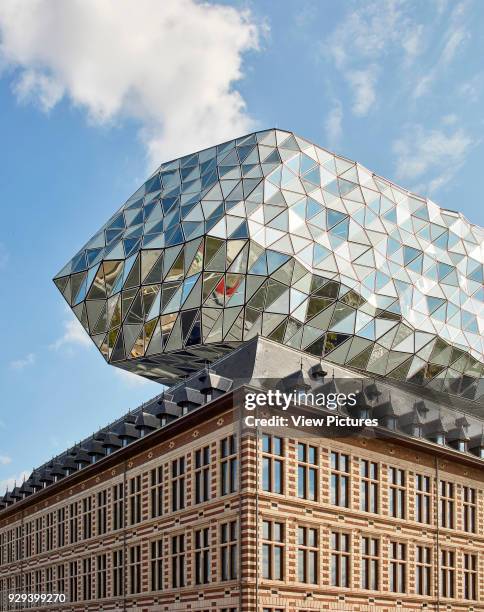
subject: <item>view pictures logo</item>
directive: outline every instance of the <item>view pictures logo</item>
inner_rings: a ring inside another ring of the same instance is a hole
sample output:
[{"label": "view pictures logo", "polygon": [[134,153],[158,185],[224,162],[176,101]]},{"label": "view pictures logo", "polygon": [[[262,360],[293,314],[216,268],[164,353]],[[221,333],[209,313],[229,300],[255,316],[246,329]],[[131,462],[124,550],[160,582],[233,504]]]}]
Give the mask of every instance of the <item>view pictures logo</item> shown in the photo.
[{"label": "view pictures logo", "polygon": [[270,390],[263,392],[253,392],[245,394],[245,410],[252,411],[260,407],[271,407],[278,408],[285,411],[292,406],[299,406],[312,405],[318,407],[323,407],[329,410],[335,410],[339,407],[351,407],[355,406],[357,401],[355,393],[318,393],[296,390],[289,392],[283,392],[279,390]]}]

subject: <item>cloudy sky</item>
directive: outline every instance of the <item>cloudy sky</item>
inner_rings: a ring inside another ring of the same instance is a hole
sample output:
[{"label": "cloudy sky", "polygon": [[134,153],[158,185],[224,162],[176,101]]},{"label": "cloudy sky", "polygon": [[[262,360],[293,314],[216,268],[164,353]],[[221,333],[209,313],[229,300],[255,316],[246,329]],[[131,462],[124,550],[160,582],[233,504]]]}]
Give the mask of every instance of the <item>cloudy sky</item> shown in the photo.
[{"label": "cloudy sky", "polygon": [[447,208],[461,210],[473,223],[484,225],[484,210],[481,184],[484,123],[484,3],[478,0],[358,0],[318,0],[199,3],[189,0],[72,0],[62,3],[51,0],[2,0],[0,7],[0,226],[1,336],[3,347],[0,359],[0,490],[82,437],[159,392],[158,386],[107,366],[67,310],[50,279],[160,162],[260,128],[277,127],[288,129],[352,159]]}]

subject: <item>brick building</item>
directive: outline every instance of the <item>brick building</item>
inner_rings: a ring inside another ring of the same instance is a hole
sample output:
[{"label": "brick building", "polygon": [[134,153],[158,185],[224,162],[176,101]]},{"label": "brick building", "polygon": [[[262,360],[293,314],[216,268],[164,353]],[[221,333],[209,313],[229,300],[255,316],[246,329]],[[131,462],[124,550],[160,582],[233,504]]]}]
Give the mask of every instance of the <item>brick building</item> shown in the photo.
[{"label": "brick building", "polygon": [[[305,612],[312,610],[484,610],[484,444],[481,409],[476,403],[380,378],[371,381],[300,352],[258,337],[196,374],[37,469],[25,483],[4,495],[0,512],[0,609],[112,610]],[[275,378],[319,389],[345,378],[366,398],[360,410],[377,417],[380,425],[351,436],[325,436],[313,431],[243,429],[240,409],[244,390],[259,389],[266,380]],[[9,594],[65,594],[65,603],[10,603]]]}]

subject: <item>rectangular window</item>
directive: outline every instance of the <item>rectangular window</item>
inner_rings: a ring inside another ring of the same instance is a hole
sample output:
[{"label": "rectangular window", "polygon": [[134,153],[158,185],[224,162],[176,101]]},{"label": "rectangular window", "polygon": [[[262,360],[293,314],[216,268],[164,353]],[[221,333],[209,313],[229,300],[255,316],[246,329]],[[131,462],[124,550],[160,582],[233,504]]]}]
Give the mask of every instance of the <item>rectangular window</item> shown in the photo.
[{"label": "rectangular window", "polygon": [[81,563],[82,565],[82,586],[83,600],[91,600],[92,579],[92,575],[91,558],[84,558]]},{"label": "rectangular window", "polygon": [[163,540],[159,539],[151,543],[151,587],[152,591],[161,591],[163,588]]},{"label": "rectangular window", "polygon": [[298,527],[298,555],[297,559],[298,567],[298,581],[306,583],[315,584],[318,582],[318,534],[317,529],[306,527]]},{"label": "rectangular window", "polygon": [[341,587],[350,587],[350,535],[346,533],[332,532],[331,535],[331,585]]},{"label": "rectangular window", "polygon": [[54,569],[53,567],[49,567],[47,568],[46,569],[46,580],[45,591],[48,593],[52,593],[54,588]]},{"label": "rectangular window", "polygon": [[407,545],[399,542],[390,542],[389,548],[390,562],[389,572],[390,584],[390,591],[404,593],[406,590],[407,568]]},{"label": "rectangular window", "polygon": [[284,444],[282,438],[275,436],[264,434],[262,437],[262,489],[265,491],[282,494],[284,489],[284,463],[282,458],[284,455]]},{"label": "rectangular window", "polygon": [[307,499],[312,501],[316,501],[318,497],[318,448],[304,443],[298,443],[297,452],[298,450],[298,479],[297,483],[298,489],[298,498]]},{"label": "rectangular window", "polygon": [[397,518],[406,518],[406,475],[404,470],[390,466],[389,471],[389,506],[390,516]]},{"label": "rectangular window", "polygon": [[431,587],[432,565],[431,548],[427,546],[422,546],[418,545],[416,548],[416,593],[420,595],[431,595]]},{"label": "rectangular window", "polygon": [[77,543],[78,539],[78,506],[77,502],[69,504],[69,544]]},{"label": "rectangular window", "polygon": [[96,597],[99,599],[106,598],[107,594],[107,554],[102,554],[96,556]]},{"label": "rectangular window", "polygon": [[[14,529],[9,529],[7,533],[7,563],[11,563],[15,561],[14,554]],[[43,547],[42,532],[43,528],[42,519],[40,519],[40,543],[42,549]]]},{"label": "rectangular window", "polygon": [[471,533],[476,533],[476,524],[477,504],[476,489],[468,486],[463,486],[463,525],[464,531]]},{"label": "rectangular window", "polygon": [[464,565],[464,598],[468,600],[477,600],[477,581],[478,573],[477,556],[476,554],[464,553],[463,557]]},{"label": "rectangular window", "polygon": [[[23,530],[22,526],[18,526],[15,530],[15,558],[17,561],[22,559],[23,541]],[[54,525],[55,519],[54,521],[55,514],[53,511],[52,516],[52,522]],[[53,532],[55,527],[52,527]],[[52,538],[53,540],[53,535]]]},{"label": "rectangular window", "polygon": [[82,529],[83,539],[87,539],[92,537],[92,497],[90,496],[83,499],[82,502]]},{"label": "rectangular window", "polygon": [[209,528],[195,530],[195,582],[197,585],[206,584],[210,581],[210,551]]},{"label": "rectangular window", "polygon": [[415,474],[415,487],[416,491],[415,504],[415,520],[420,523],[431,524],[431,477],[420,474]]},{"label": "rectangular window", "polygon": [[[38,554],[42,553],[43,549],[43,521],[42,517],[35,519],[35,553]],[[7,561],[11,563],[12,559],[7,557]],[[10,555],[11,558],[11,552]]]},{"label": "rectangular window", "polygon": [[[33,578],[32,576],[32,572],[27,572],[25,575],[25,592],[28,594],[32,593],[32,582]],[[65,592],[65,589],[61,591],[57,588],[57,593]],[[1,597],[0,599],[0,603],[2,601]],[[57,566],[60,567],[64,567],[62,566]]]},{"label": "rectangular window", "polygon": [[440,593],[442,597],[454,598],[455,594],[455,551],[441,550],[440,556],[441,558],[440,570],[441,574],[440,579]]},{"label": "rectangular window", "polygon": [[128,507],[129,512],[128,517],[128,524],[131,525],[139,523],[141,520],[141,475],[139,475],[134,477],[129,480]]},{"label": "rectangular window", "polygon": [[350,467],[350,460],[348,455],[336,452],[331,452],[330,456],[331,466],[331,504],[344,507],[349,507],[349,489]]},{"label": "rectangular window", "polygon": [[236,439],[234,435],[230,435],[220,441],[221,480],[221,495],[226,495],[235,492],[237,489],[237,450]]},{"label": "rectangular window", "polygon": [[378,513],[379,477],[378,463],[362,459],[360,461],[360,510],[367,512]]},{"label": "rectangular window", "polygon": [[104,490],[97,493],[97,535],[104,535],[107,531],[107,492],[108,491]]},{"label": "rectangular window", "polygon": [[220,535],[221,581],[234,580],[237,578],[237,569],[238,565],[237,552],[237,525],[236,521],[231,521],[220,525]]},{"label": "rectangular window", "polygon": [[136,594],[141,592],[141,549],[140,545],[136,545],[129,548],[129,594]]},{"label": "rectangular window", "polygon": [[65,528],[66,510],[64,507],[57,510],[57,547],[63,547],[65,544]]},{"label": "rectangular window", "polygon": [[[34,521],[29,521],[25,523],[25,554],[26,558],[32,557],[33,552],[33,541]],[[2,546],[2,541],[4,541],[5,534],[0,534],[0,565],[4,564],[4,549]],[[65,519],[65,512],[64,514],[64,521]],[[59,537],[58,540],[59,543]]]},{"label": "rectangular window", "polygon": [[163,512],[163,467],[159,465],[159,467],[152,469],[150,473],[150,514],[151,518],[156,518],[162,516]]},{"label": "rectangular window", "polygon": [[[22,576],[21,574],[17,574],[15,577],[15,592],[17,593],[21,593],[22,591]],[[53,569],[51,569],[51,573],[53,574]]]},{"label": "rectangular window", "polygon": [[56,568],[56,588],[55,592],[58,593],[65,593],[66,590],[65,585],[65,569],[63,564],[59,564]]},{"label": "rectangular window", "polygon": [[112,526],[113,530],[117,530],[123,528],[124,524],[124,496],[123,483],[119,483],[112,488]]},{"label": "rectangular window", "polygon": [[[6,543],[6,562],[11,564],[14,560],[13,553],[13,529],[8,529],[6,536],[7,545]],[[42,550],[42,518],[36,519],[37,528],[36,538],[38,541],[38,551],[41,552]]]},{"label": "rectangular window", "polygon": [[[13,539],[12,530],[8,530],[4,535],[5,541],[5,547],[4,551],[5,563],[9,563],[13,562],[13,558],[12,541]],[[36,519],[36,550],[37,548],[40,553],[42,549],[42,519]],[[39,526],[38,520],[41,524]]]},{"label": "rectangular window", "polygon": [[[42,581],[43,583],[42,577],[43,571],[41,570],[36,570],[34,574],[34,578],[35,590],[36,593],[40,593],[42,590]],[[77,562],[76,564],[76,569],[75,567],[76,575],[77,577]],[[77,598],[77,593],[76,596]]]},{"label": "rectangular window", "polygon": [[262,549],[263,571],[263,578],[271,580],[284,580],[284,527],[283,523],[263,520],[262,525]]},{"label": "rectangular window", "polygon": [[361,542],[361,588],[369,590],[379,590],[379,576],[380,554],[380,543],[378,538],[363,536]]},{"label": "rectangular window", "polygon": [[123,550],[114,550],[112,555],[113,595],[118,596],[124,595],[124,583],[123,560]]},{"label": "rectangular window", "polygon": [[440,526],[453,529],[455,524],[455,487],[453,483],[441,480],[440,483],[440,506],[439,510],[440,516]]},{"label": "rectangular window", "polygon": [[[70,602],[78,602],[78,572],[77,561],[73,561],[69,563],[69,592]],[[36,584],[35,588],[35,592],[39,593],[41,592],[39,587],[38,589]]]},{"label": "rectangular window", "polygon": [[171,469],[172,485],[172,510],[175,511],[185,508],[185,457],[181,457],[172,461]]},{"label": "rectangular window", "polygon": [[195,451],[195,503],[198,504],[209,500],[211,496],[210,493],[210,446],[206,446]]},{"label": "rectangular window", "polygon": [[179,535],[171,537],[171,552],[172,562],[171,566],[172,574],[172,587],[176,588],[185,586],[185,539],[184,535]]},{"label": "rectangular window", "polygon": [[46,516],[46,551],[50,551],[54,548],[55,516],[55,512],[49,512]]}]

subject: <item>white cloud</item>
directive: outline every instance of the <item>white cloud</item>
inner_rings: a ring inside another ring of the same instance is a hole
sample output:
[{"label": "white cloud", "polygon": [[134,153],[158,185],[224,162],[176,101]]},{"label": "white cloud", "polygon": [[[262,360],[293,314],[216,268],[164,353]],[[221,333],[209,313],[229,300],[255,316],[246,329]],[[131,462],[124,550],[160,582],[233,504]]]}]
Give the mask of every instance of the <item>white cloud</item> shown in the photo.
[{"label": "white cloud", "polygon": [[92,342],[88,334],[77,319],[74,318],[63,322],[64,331],[63,334],[53,343],[48,347],[54,350],[57,350],[64,346],[73,346],[92,347]]},{"label": "white cloud", "polygon": [[335,30],[329,40],[328,49],[333,56],[338,66],[342,67],[350,63],[356,58],[375,58],[383,52],[388,44],[397,42],[401,45],[401,33],[400,29],[403,19],[401,3],[397,0],[367,2],[362,8],[348,12],[345,18]]},{"label": "white cloud", "polygon": [[0,465],[7,465],[11,463],[12,462],[12,458],[8,456],[4,455],[0,455]]},{"label": "white cloud", "polygon": [[470,38],[470,26],[468,16],[468,2],[464,0],[451,3],[437,2],[429,18],[415,10],[415,3],[402,0],[368,0],[352,3],[323,46],[323,52],[333,63],[348,87],[352,100],[352,112],[357,116],[366,116],[373,109],[382,105],[378,91],[382,90],[386,100],[394,101],[403,94],[416,100],[430,94],[437,81],[447,74],[449,66],[456,61]]},{"label": "white cloud", "polygon": [[434,192],[447,183],[455,174],[464,162],[468,152],[476,143],[463,129],[459,128],[447,133],[438,129],[428,130],[420,125],[413,125],[406,128],[403,136],[393,142],[393,151],[396,156],[396,178],[408,181],[420,181],[414,190],[429,193]]},{"label": "white cloud", "polygon": [[449,0],[434,0],[434,3],[436,7],[437,13],[439,15],[443,14],[447,8],[449,3]]},{"label": "white cloud", "polygon": [[413,98],[417,99],[427,94],[430,90],[435,78],[435,74],[432,70],[432,72],[424,75],[418,78],[416,82],[415,86],[413,90]]},{"label": "white cloud", "polygon": [[454,58],[459,50],[466,40],[470,38],[470,35],[464,26],[459,28],[450,30],[447,37],[441,57],[442,62],[446,64],[450,63]]},{"label": "white cloud", "polygon": [[45,113],[49,111],[63,98],[64,91],[61,85],[52,78],[44,74],[37,72],[34,70],[27,69],[20,73],[17,80],[14,84],[14,91],[21,102],[37,102]]},{"label": "white cloud", "polygon": [[[440,48],[438,57],[432,61],[430,69],[419,77],[413,90],[413,97],[417,99],[431,92],[431,87],[441,76],[456,57],[470,36],[467,25],[463,23],[466,14],[467,2],[459,2],[453,5],[453,9],[447,17],[447,27],[439,29],[439,31],[440,42],[436,41],[432,46],[435,50]],[[440,34],[441,30],[444,34]]]},{"label": "white cloud", "polygon": [[455,125],[458,121],[458,117],[455,113],[451,113],[446,115],[442,118],[442,123],[445,125]]},{"label": "white cloud", "polygon": [[356,10],[352,7],[332,33],[324,46],[323,50],[332,60],[351,90],[353,97],[352,112],[358,116],[366,116],[377,103],[377,86],[380,75],[383,71],[383,59],[391,53],[400,54],[402,63],[409,64],[422,52],[422,26],[416,23],[408,14],[406,4],[400,0],[367,1]]},{"label": "white cloud", "polygon": [[484,73],[480,72],[475,75],[470,79],[462,83],[458,88],[458,92],[461,97],[467,102],[475,102],[479,101],[481,94],[483,86],[484,80]]},{"label": "white cloud", "polygon": [[150,163],[154,164],[246,132],[253,127],[242,96],[233,86],[243,78],[243,55],[258,48],[263,26],[256,24],[250,12],[219,4],[201,3],[191,0],[72,0],[68,2],[4,0],[0,4],[0,62],[14,72],[14,90],[19,99],[34,101],[47,112],[64,98],[86,111],[91,121],[105,125],[130,117],[138,122]]},{"label": "white cloud", "polygon": [[29,353],[23,358],[18,359],[10,362],[10,367],[15,370],[22,370],[27,367],[33,365],[35,362],[36,358],[34,353]]},{"label": "white cloud", "polygon": [[343,108],[340,102],[336,101],[333,107],[329,113],[324,123],[324,127],[327,141],[329,147],[334,147],[339,141],[342,135]]},{"label": "white cloud", "polygon": [[354,94],[353,113],[357,116],[365,116],[375,104],[377,99],[376,94],[377,73],[378,69],[376,65],[372,65],[368,69],[351,71],[347,72],[347,79],[353,90]]},{"label": "white cloud", "polygon": [[30,473],[26,471],[23,471],[18,474],[13,475],[4,479],[0,480],[0,496],[7,490],[11,491],[15,485],[19,486],[22,484],[23,480],[29,477]]},{"label": "white cloud", "polygon": [[424,28],[423,24],[414,24],[414,27],[406,32],[406,35],[403,39],[401,44],[405,52],[406,57],[405,59],[407,64],[411,64],[416,57],[422,53],[424,46]]}]

